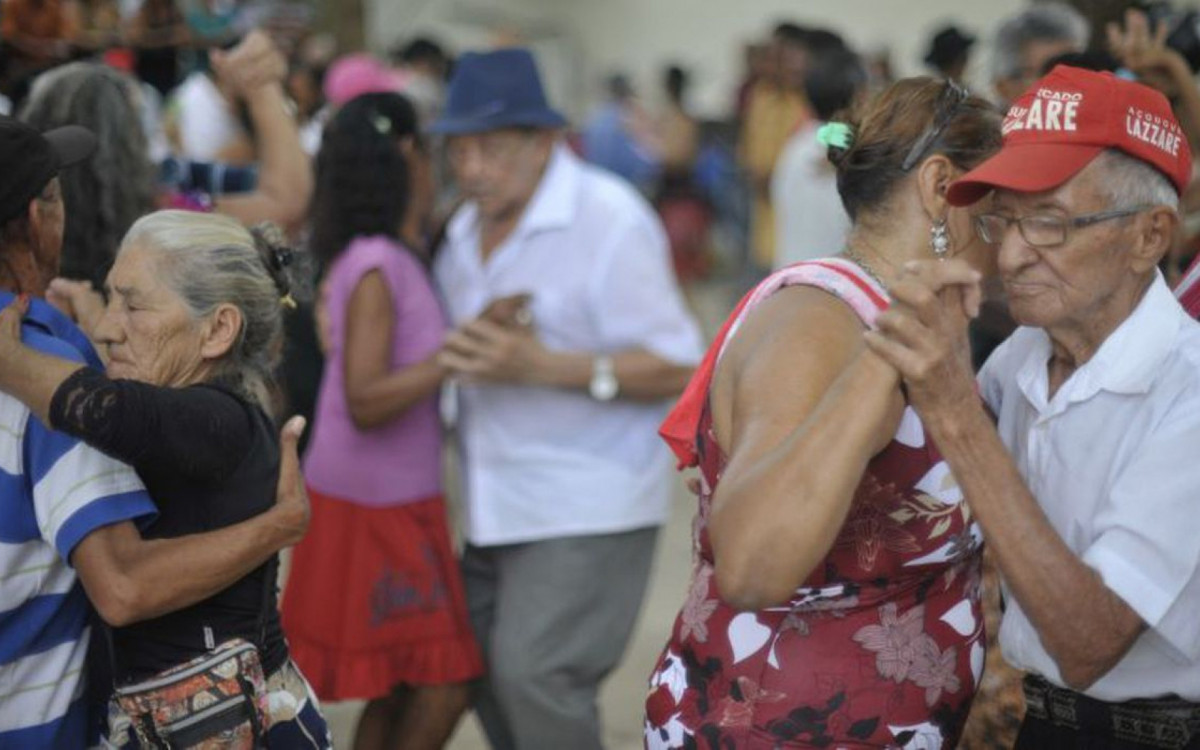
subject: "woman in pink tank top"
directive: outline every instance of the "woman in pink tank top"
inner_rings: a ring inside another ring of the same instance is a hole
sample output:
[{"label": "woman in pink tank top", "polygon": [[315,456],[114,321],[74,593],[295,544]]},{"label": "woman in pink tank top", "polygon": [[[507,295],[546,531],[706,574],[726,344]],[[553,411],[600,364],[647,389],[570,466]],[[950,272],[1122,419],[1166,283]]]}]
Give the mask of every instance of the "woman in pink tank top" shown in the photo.
[{"label": "woman in pink tank top", "polygon": [[432,188],[412,103],[395,93],[368,93],[346,102],[326,128],[318,159],[311,245],[323,265],[324,338],[327,357],[304,469],[312,506],[312,522],[307,536],[295,549],[283,607],[283,624],[298,664],[303,663],[318,697],[325,701],[366,700],[354,734],[357,750],[443,747],[468,704],[468,683],[483,673],[482,657],[468,622],[462,582],[449,531],[441,477],[442,437],[437,401],[445,370],[435,361],[447,326],[420,252]]},{"label": "woman in pink tank top", "polygon": [[981,675],[985,642],[979,594],[982,539],[958,488],[904,397],[895,371],[865,348],[861,335],[888,304],[888,290],[907,260],[956,255],[987,272],[991,259],[971,229],[969,213],[945,203],[948,183],[1000,147],[1000,117],[987,103],[948,83],[922,78],[901,81],[822,134],[838,172],[838,189],[854,224],[843,255],[787,267],[762,282],[736,308],[662,431],[682,464],[700,468],[699,510],[694,533],[694,570],[690,590],[650,681],[645,730],[646,747],[735,750],[804,747],[955,747]]}]

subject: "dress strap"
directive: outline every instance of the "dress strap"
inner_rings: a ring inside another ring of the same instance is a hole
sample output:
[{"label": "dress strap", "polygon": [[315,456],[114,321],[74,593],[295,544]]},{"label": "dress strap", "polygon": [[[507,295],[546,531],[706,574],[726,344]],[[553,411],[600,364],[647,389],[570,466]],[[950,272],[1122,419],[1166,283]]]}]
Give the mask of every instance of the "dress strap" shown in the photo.
[{"label": "dress strap", "polygon": [[876,317],[890,305],[886,290],[857,264],[844,258],[832,257],[799,262],[783,268],[770,275],[753,290],[745,304],[737,311],[734,322],[720,344],[719,360],[724,350],[750,312],[756,307],[779,290],[790,286],[805,285],[822,289],[847,303],[867,328],[873,328]]},{"label": "dress strap", "polygon": [[826,258],[796,263],[773,273],[742,298],[715,338],[679,400],[660,427],[659,433],[668,444],[679,460],[679,468],[698,465],[699,457],[697,446],[699,426],[714,372],[727,344],[737,332],[748,313],[777,291],[788,286],[807,285],[822,289],[846,302],[867,327],[873,327],[875,319],[889,304],[886,290],[856,264],[843,258]]}]

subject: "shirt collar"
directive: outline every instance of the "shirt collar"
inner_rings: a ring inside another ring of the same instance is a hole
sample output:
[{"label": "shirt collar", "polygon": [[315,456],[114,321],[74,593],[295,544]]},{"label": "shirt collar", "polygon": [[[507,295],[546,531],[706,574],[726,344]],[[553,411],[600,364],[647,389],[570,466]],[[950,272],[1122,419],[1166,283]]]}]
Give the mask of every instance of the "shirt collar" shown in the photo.
[{"label": "shirt collar", "polygon": [[575,217],[575,194],[582,168],[580,161],[561,141],[554,146],[542,178],[516,230],[516,234],[529,234],[546,229],[555,229],[570,226]]},{"label": "shirt collar", "polygon": [[[576,195],[583,168],[579,159],[560,141],[554,145],[544,173],[513,233],[514,236],[523,236],[547,229],[555,229],[569,226],[574,222],[576,211]],[[446,232],[451,240],[457,243],[467,238],[468,234],[478,230],[478,208],[474,202],[467,202],[451,219]]]},{"label": "shirt collar", "polygon": [[[93,345],[83,332],[67,317],[48,303],[39,298],[31,298],[28,310],[22,321],[22,325],[38,328],[44,333],[64,341],[73,346],[89,366],[103,371],[104,366]],[[10,292],[0,291],[0,310],[10,305],[16,296]]]},{"label": "shirt collar", "polygon": [[[1065,404],[1084,401],[1101,391],[1124,394],[1139,394],[1148,392],[1171,349],[1181,324],[1186,315],[1168,288],[1161,274],[1156,271],[1155,278],[1132,313],[1107,337],[1093,357],[1076,370],[1060,390]],[[1038,330],[1034,341],[1017,374],[1017,383],[1027,398],[1041,411],[1048,405],[1048,362],[1051,355],[1051,341],[1044,330]]]},{"label": "shirt collar", "polygon": [[1095,371],[1093,376],[1099,388],[1118,393],[1134,394],[1147,392],[1155,380],[1164,361],[1170,353],[1185,315],[1160,273],[1156,270],[1155,278],[1132,314],[1108,337],[1084,368]]}]

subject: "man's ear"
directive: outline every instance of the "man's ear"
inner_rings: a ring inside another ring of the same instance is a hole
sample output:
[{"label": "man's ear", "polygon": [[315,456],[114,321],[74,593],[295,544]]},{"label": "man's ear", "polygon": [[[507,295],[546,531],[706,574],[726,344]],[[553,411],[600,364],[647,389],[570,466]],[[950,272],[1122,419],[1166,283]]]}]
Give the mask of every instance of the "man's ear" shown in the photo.
[{"label": "man's ear", "polygon": [[240,337],[244,321],[240,309],[234,305],[226,303],[218,306],[205,322],[200,351],[202,357],[206,360],[215,361],[227,355],[236,345]]},{"label": "man's ear", "polygon": [[1138,241],[1134,243],[1131,249],[1131,261],[1135,270],[1139,272],[1147,272],[1156,266],[1159,262],[1171,249],[1178,236],[1180,225],[1180,217],[1172,207],[1159,205],[1149,209],[1136,225],[1139,231]]}]

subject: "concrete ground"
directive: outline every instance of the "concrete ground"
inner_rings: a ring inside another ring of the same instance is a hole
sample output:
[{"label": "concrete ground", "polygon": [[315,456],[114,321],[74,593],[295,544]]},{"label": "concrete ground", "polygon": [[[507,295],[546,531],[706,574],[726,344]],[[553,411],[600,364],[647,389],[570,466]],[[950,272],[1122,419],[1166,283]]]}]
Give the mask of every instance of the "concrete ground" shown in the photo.
[{"label": "concrete ground", "polygon": [[[655,561],[642,611],[623,660],[603,686],[600,705],[606,749],[611,750],[638,750],[642,748],[642,719],[647,677],[665,643],[677,613],[684,600],[691,567],[691,523],[696,509],[694,497],[687,492],[681,476],[675,487],[671,517],[660,536]],[[697,286],[689,290],[688,300],[704,328],[706,342],[713,336],[732,306],[734,292],[729,284]],[[363,705],[358,701],[323,706],[332,727],[336,748],[350,748],[357,719]],[[485,750],[488,745],[472,714],[467,714],[448,746],[448,750]]]}]

